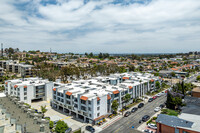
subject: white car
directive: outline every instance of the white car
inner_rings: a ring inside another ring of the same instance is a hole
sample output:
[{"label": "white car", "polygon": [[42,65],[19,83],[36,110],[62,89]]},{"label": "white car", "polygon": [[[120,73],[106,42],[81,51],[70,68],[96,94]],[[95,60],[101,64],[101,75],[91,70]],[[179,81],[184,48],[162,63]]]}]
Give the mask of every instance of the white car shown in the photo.
[{"label": "white car", "polygon": [[150,123],[149,125],[148,123],[148,127],[152,129],[157,129],[157,126],[154,124]]},{"label": "white car", "polygon": [[160,97],[162,95],[159,93],[154,96]]},{"label": "white car", "polygon": [[153,110],[156,112],[160,111],[162,109],[159,107],[157,107]]}]

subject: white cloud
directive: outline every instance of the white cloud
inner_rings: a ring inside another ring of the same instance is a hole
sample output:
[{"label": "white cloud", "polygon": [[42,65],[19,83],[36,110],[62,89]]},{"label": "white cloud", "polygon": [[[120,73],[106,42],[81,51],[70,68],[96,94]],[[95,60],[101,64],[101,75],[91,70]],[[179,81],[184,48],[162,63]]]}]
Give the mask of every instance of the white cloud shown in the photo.
[{"label": "white cloud", "polygon": [[[107,1],[91,1],[86,4],[81,0],[58,0],[58,4],[50,4],[42,5],[40,0],[30,1],[25,10],[21,10],[15,6],[16,2],[13,0],[12,1],[2,0],[0,3],[0,27],[0,39],[8,46],[18,47],[21,49],[39,49],[48,51],[50,47],[60,52],[84,52],[88,51],[93,52],[122,52],[120,53],[130,52],[186,52],[190,50],[199,50],[200,37],[200,1],[196,0],[154,0],[147,4],[131,3],[127,5],[117,4],[110,4],[111,0]],[[21,3],[26,3],[28,1],[20,0]]]}]

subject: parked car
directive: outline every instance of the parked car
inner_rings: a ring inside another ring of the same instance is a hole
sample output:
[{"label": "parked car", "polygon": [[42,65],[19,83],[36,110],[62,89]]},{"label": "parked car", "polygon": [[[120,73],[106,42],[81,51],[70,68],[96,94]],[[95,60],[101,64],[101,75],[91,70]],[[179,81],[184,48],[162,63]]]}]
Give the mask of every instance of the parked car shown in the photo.
[{"label": "parked car", "polygon": [[138,108],[142,108],[144,105],[144,103],[140,103],[138,106]]},{"label": "parked car", "polygon": [[129,117],[127,116],[131,115],[131,113],[132,112],[128,111],[124,114],[124,117]]},{"label": "parked car", "polygon": [[91,126],[86,126],[86,128],[84,128],[92,133],[96,132],[95,131],[95,129]]},{"label": "parked car", "polygon": [[142,121],[145,122],[150,119],[150,116],[146,115],[142,117]]},{"label": "parked car", "polygon": [[67,128],[69,129],[65,130],[65,133],[71,133],[72,132],[72,128]]},{"label": "parked car", "polygon": [[165,107],[165,104],[159,104],[161,105],[158,107],[163,108]]},{"label": "parked car", "polygon": [[159,107],[157,107],[153,110],[156,112],[160,111],[162,109]]},{"label": "parked car", "polygon": [[145,129],[144,132],[147,133],[152,133],[154,132],[148,129]]},{"label": "parked car", "polygon": [[148,123],[148,127],[152,129],[157,129],[157,128],[156,124],[154,124],[150,123],[149,125]]},{"label": "parked car", "polygon": [[155,99],[154,100],[158,97],[156,96],[155,96],[151,98]]},{"label": "parked car", "polygon": [[153,98],[149,98],[148,102],[152,102],[154,99]]},{"label": "parked car", "polygon": [[164,95],[165,95],[165,92],[163,91],[159,94]]},{"label": "parked car", "polygon": [[162,95],[159,93],[155,95],[157,96],[155,97],[160,97]]},{"label": "parked car", "polygon": [[134,107],[135,108],[132,108],[131,112],[133,113],[137,111],[138,108]]}]

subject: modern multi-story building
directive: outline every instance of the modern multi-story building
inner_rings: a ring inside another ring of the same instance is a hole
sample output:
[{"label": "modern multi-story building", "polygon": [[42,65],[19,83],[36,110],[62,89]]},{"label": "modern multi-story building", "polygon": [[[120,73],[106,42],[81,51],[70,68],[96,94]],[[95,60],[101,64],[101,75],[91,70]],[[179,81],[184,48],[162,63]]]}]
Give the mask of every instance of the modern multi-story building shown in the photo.
[{"label": "modern multi-story building", "polygon": [[1,67],[7,71],[15,73],[18,73],[22,75],[20,76],[32,76],[33,74],[33,70],[32,72],[33,65],[24,64],[22,63],[18,63],[18,61],[8,60],[1,60],[0,63],[0,67]]},{"label": "modern multi-story building", "polygon": [[9,80],[5,81],[5,94],[18,97],[20,101],[27,103],[31,104],[30,103],[35,100],[48,100],[52,99],[52,96],[53,82],[47,81],[49,80],[45,80],[38,78],[26,78],[24,79],[19,79]]},{"label": "modern multi-story building", "polygon": [[53,99],[51,102],[52,107],[62,110],[64,112],[68,113],[73,116],[81,119],[87,122],[92,123],[96,123],[104,118],[110,114],[112,110],[111,105],[114,100],[117,100],[119,104],[119,111],[123,106],[123,98],[126,94],[130,94],[132,100],[138,97],[142,97],[146,93],[154,89],[155,89],[155,82],[157,81],[161,82],[161,79],[150,74],[132,73],[124,73],[122,74],[114,74],[107,77],[98,77],[86,80],[73,81],[73,82],[68,84],[54,83],[53,94]]}]

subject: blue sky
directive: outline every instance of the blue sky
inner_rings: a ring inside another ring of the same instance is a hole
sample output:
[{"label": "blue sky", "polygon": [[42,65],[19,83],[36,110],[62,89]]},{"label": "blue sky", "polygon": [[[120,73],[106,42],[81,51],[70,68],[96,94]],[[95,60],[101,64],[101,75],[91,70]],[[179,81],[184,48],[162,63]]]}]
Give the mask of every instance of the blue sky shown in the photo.
[{"label": "blue sky", "polygon": [[53,51],[60,52],[72,52],[77,53],[92,52],[96,53],[100,52],[117,53],[158,53],[167,52],[165,53],[177,52],[200,51],[200,0],[119,0],[39,0],[0,0],[0,42],[4,43],[4,47],[11,47],[18,48],[21,50],[34,50],[49,51],[50,47]]}]

